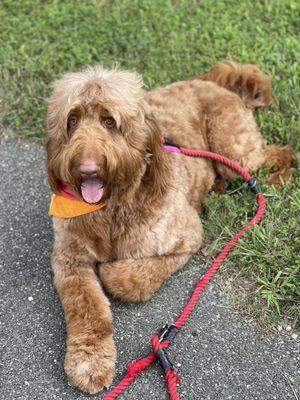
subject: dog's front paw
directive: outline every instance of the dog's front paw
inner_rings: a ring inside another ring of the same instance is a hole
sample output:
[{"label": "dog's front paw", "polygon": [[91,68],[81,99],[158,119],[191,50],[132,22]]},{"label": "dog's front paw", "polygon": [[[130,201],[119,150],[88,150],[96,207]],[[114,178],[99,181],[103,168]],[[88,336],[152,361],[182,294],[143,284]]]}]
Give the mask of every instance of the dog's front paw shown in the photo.
[{"label": "dog's front paw", "polygon": [[102,389],[110,386],[112,382],[115,370],[116,352],[112,336],[112,335],[92,344],[87,341],[70,345],[69,344],[65,360],[65,371],[71,385],[76,387],[85,392],[92,394],[100,392]]},{"label": "dog's front paw", "polygon": [[115,262],[113,265],[109,263],[100,265],[98,270],[100,279],[108,292],[114,297],[125,302],[141,302],[149,300],[160,285],[155,285],[148,276],[143,276],[139,271],[136,261],[131,264],[129,262],[125,265],[121,262]]}]

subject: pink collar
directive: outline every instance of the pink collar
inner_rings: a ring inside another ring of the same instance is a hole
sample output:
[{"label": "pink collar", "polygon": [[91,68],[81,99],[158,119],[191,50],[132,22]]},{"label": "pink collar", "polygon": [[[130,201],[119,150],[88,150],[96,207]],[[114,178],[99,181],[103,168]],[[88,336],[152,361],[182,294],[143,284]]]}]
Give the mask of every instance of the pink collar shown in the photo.
[{"label": "pink collar", "polygon": [[176,154],[181,153],[181,149],[178,147],[170,145],[164,145],[164,149],[169,152],[178,153]]},{"label": "pink collar", "polygon": [[165,150],[169,152],[178,153],[176,154],[181,153],[181,149],[179,145],[178,145],[171,139],[166,137],[162,137],[161,140],[162,143]]},{"label": "pink collar", "polygon": [[64,184],[61,184],[61,188],[60,195],[66,198],[73,200],[82,200],[79,195],[78,195],[69,187]]}]

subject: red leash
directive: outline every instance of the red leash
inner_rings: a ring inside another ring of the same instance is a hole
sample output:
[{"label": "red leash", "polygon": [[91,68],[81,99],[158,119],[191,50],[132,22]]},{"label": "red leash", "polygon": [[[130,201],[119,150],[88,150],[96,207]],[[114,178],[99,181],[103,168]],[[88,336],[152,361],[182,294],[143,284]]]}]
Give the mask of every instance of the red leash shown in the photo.
[{"label": "red leash", "polygon": [[204,276],[198,282],[193,293],[184,309],[174,325],[165,326],[159,336],[155,335],[151,340],[153,351],[147,356],[127,366],[127,374],[115,388],[102,399],[105,400],[114,400],[135,380],[138,375],[155,361],[159,361],[164,371],[165,379],[167,383],[170,397],[171,400],[179,400],[180,398],[177,389],[180,380],[179,375],[175,373],[172,365],[165,350],[170,344],[179,329],[183,327],[194,309],[199,298],[228,255],[245,233],[256,224],[260,223],[263,217],[265,210],[265,200],[255,180],[249,174],[249,173],[240,166],[227,158],[217,154],[206,151],[193,150],[181,148],[165,138],[165,150],[184,154],[188,156],[209,158],[225,165],[243,177],[248,184],[250,189],[256,196],[258,204],[258,208],[256,214],[250,222],[232,238],[215,260],[213,264]]}]

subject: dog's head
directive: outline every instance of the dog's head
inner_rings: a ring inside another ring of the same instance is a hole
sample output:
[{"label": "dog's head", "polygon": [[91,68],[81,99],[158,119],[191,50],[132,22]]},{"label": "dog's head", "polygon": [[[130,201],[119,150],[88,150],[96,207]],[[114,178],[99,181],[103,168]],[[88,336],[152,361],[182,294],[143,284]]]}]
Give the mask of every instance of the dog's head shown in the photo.
[{"label": "dog's head", "polygon": [[87,69],[81,73],[73,73],[67,74],[54,84],[53,94],[49,101],[47,119],[48,136],[46,141],[47,159],[47,168],[50,185],[55,193],[60,192],[62,183],[69,186],[88,203],[97,203],[114,195],[118,197],[133,188],[143,183],[152,188],[153,194],[161,193],[166,189],[167,183],[165,170],[166,164],[160,139],[160,132],[154,119],[150,114],[148,105],[145,100],[141,77],[137,73],[120,71],[116,69],[109,71],[101,67]]}]

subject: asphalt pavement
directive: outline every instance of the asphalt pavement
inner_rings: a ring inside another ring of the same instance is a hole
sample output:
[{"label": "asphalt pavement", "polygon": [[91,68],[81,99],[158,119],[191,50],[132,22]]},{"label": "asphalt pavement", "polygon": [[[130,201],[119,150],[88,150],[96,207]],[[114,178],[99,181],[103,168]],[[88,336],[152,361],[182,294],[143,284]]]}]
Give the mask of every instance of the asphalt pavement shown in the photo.
[{"label": "asphalt pavement", "polygon": [[[64,318],[57,294],[53,286],[50,264],[52,237],[51,220],[47,214],[50,197],[50,192],[45,173],[43,148],[37,143],[26,142],[13,138],[0,138],[0,352],[0,400],[57,400],[102,399],[104,394],[92,395],[83,394],[69,385],[63,371],[66,335]],[[191,400],[259,400],[300,400],[299,360],[299,340],[292,337],[292,333],[284,331],[277,333],[264,332],[249,323],[232,308],[215,280],[209,287],[183,331],[178,335],[169,349],[169,355],[181,376],[180,394],[182,399]],[[147,354],[150,349],[149,339],[165,322],[172,322],[179,314],[199,276],[206,270],[207,266],[201,255],[197,253],[183,270],[170,278],[157,294],[146,304],[130,305],[111,300],[114,318],[115,336],[118,352],[116,382],[123,376],[127,363]],[[152,366],[140,376],[137,381],[119,398],[125,400],[169,399],[159,366]]]}]

